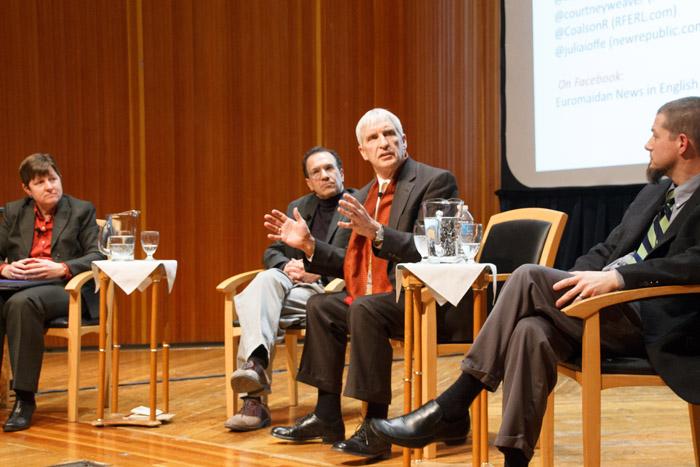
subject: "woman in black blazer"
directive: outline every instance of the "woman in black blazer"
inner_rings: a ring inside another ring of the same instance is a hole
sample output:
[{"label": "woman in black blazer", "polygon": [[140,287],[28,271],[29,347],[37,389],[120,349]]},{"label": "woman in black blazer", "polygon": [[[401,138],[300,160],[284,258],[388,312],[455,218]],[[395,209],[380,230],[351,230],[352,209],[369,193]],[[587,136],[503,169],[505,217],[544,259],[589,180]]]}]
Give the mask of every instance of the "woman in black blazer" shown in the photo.
[{"label": "woman in black blazer", "polygon": [[[4,218],[0,226],[0,259],[5,261],[0,266],[4,286],[0,292],[0,342],[7,335],[13,378],[13,388],[16,398],[12,412],[3,427],[3,431],[17,431],[29,428],[36,405],[35,400],[44,349],[44,324],[55,318],[68,315],[68,295],[64,289],[66,281],[75,275],[89,269],[92,261],[103,259],[97,247],[98,228],[95,219],[95,209],[92,204],[63,194],[61,173],[51,155],[36,153],[25,158],[20,165],[19,172],[23,189],[28,197],[6,204]],[[3,349],[0,344],[0,362]]]}]

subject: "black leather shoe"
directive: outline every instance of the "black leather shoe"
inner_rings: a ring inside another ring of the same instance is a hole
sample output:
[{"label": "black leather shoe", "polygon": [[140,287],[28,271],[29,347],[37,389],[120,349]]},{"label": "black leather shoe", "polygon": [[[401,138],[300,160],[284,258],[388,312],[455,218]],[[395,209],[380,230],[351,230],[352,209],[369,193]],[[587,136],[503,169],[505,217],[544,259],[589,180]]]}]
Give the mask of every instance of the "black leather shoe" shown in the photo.
[{"label": "black leather shoe", "polygon": [[357,456],[368,458],[377,458],[386,459],[391,457],[391,444],[378,436],[369,428],[369,424],[370,420],[365,419],[353,435],[346,440],[337,442],[333,444],[332,449],[338,451]]},{"label": "black leather shoe", "polygon": [[31,420],[37,404],[18,400],[16,400],[10,415],[2,428],[4,432],[14,432],[28,429],[31,425]]},{"label": "black leather shoe", "polygon": [[412,448],[421,448],[433,442],[443,441],[448,444],[459,444],[464,442],[469,431],[470,423],[468,412],[466,417],[453,422],[445,421],[442,409],[437,402],[433,400],[407,415],[388,420],[376,419],[371,419],[371,428],[377,435],[387,441],[400,446]]},{"label": "black leather shoe", "polygon": [[294,426],[280,426],[272,428],[271,435],[277,438],[297,442],[305,442],[321,438],[324,443],[333,443],[344,439],[345,429],[342,419],[339,419],[331,423],[327,423],[318,418],[314,413],[310,413],[295,422]]}]

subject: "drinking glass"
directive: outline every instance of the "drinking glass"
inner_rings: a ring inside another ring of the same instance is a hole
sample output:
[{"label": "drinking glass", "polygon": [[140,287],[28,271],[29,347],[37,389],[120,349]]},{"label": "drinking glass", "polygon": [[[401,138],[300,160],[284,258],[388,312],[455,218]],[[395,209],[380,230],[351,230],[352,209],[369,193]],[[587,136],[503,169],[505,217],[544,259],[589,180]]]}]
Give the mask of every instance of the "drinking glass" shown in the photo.
[{"label": "drinking glass", "polygon": [[428,240],[426,235],[425,228],[423,221],[419,220],[414,224],[413,234],[413,238],[416,248],[421,256],[421,261],[425,261],[428,256]]},{"label": "drinking glass", "polygon": [[471,222],[463,222],[460,223],[460,228],[459,235],[460,241],[464,255],[468,263],[475,263],[474,259],[479,249],[483,231],[482,224]]},{"label": "drinking glass", "polygon": [[150,231],[146,230],[141,232],[141,244],[143,251],[147,254],[146,260],[152,260],[155,258],[153,256],[159,244],[159,231]]}]

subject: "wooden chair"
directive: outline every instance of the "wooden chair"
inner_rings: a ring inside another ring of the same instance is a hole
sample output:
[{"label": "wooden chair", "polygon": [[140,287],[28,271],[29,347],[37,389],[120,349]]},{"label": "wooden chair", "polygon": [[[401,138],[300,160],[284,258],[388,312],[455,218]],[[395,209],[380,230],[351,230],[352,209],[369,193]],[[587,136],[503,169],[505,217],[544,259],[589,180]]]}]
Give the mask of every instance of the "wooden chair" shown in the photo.
[{"label": "wooden chair", "polygon": [[[666,286],[618,291],[589,298],[564,308],[563,313],[584,320],[581,361],[564,363],[558,366],[558,372],[577,381],[582,387],[583,451],[583,464],[587,467],[600,466],[601,430],[601,391],[608,388],[628,386],[665,386],[665,382],[655,373],[647,359],[606,359],[601,362],[600,347],[600,314],[605,312],[605,308],[613,305],[647,298],[681,294],[700,293],[700,284],[690,286]],[[540,438],[540,446],[543,466],[553,467],[554,408],[554,390],[549,396]],[[689,412],[694,448],[695,465],[700,467],[700,405],[689,404]]]},{"label": "wooden chair", "polygon": [[[551,267],[554,263],[568,216],[562,212],[541,208],[523,208],[500,213],[491,217],[483,235],[482,246],[477,258],[478,262],[495,264],[498,272],[497,280],[502,284],[519,265],[533,263]],[[422,392],[425,402],[435,398],[437,394],[437,356],[468,352],[472,343],[437,343],[437,330],[436,304],[431,294],[423,292],[422,298],[425,315],[423,330],[422,356],[423,384]],[[474,294],[473,336],[476,337],[486,317],[486,309],[485,288],[489,287],[489,283],[478,283],[473,286]],[[473,424],[482,430],[472,437],[478,441],[472,448],[481,450],[481,459],[487,459],[488,442],[486,422]],[[436,444],[431,444],[425,448],[424,457],[430,459],[436,456]],[[486,407],[485,399],[481,409],[474,410],[474,417],[486,421]]]},{"label": "wooden chair", "polygon": [[[237,325],[237,316],[235,308],[235,297],[238,291],[264,269],[258,269],[232,276],[221,282],[217,287],[217,291],[224,294],[224,319],[225,339],[224,343],[225,359],[225,379],[226,413],[228,419],[238,411],[238,394],[234,392],[228,379],[237,368],[237,353],[242,329]],[[298,339],[304,336],[305,329],[301,327],[293,327],[285,329],[284,342],[290,405],[295,407],[298,403],[298,388],[296,378],[298,370],[298,358],[297,353]],[[344,289],[344,281],[336,278],[325,287],[325,292],[335,292]]]},{"label": "wooden chair", "polygon": [[[80,370],[81,345],[82,337],[87,334],[99,334],[99,319],[87,319],[83,316],[81,294],[82,287],[93,279],[92,271],[85,271],[72,278],[65,287],[69,295],[69,310],[68,317],[57,318],[49,322],[45,335],[67,339],[68,377],[68,389],[67,393],[68,405],[68,422],[78,422],[78,406]],[[107,339],[107,374],[109,374],[110,363],[111,333],[108,326]],[[113,299],[113,284],[108,291],[108,309],[112,309]]]},{"label": "wooden chair", "polygon": [[[78,405],[80,370],[81,342],[82,336],[91,333],[99,334],[99,324],[98,320],[85,319],[82,312],[81,290],[84,285],[94,278],[91,271],[86,271],[75,276],[66,284],[65,288],[69,295],[69,305],[68,316],[57,318],[48,323],[45,335],[67,339],[68,381],[67,400],[68,404],[67,415],[69,422],[78,422]],[[7,401],[8,397],[10,366],[7,357],[7,349],[5,347],[3,367],[4,378],[0,383],[0,401]],[[108,292],[108,306],[110,310],[113,302],[113,286]],[[98,218],[97,225],[103,225],[105,221]],[[109,369],[109,358],[112,352],[107,352]],[[111,340],[108,328],[108,345]]]}]

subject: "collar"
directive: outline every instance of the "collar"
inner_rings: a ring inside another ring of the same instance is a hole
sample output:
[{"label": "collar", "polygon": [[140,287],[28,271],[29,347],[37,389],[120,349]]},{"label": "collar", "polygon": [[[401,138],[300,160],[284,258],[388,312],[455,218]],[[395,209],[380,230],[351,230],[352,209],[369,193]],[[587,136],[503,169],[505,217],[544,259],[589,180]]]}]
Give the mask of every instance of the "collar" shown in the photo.
[{"label": "collar", "polygon": [[[687,181],[683,184],[679,186],[675,187],[675,193],[674,195],[675,199],[674,210],[680,209],[690,198],[693,194],[700,186],[700,173]],[[674,189],[674,185],[673,183],[669,186],[669,190]]]}]

